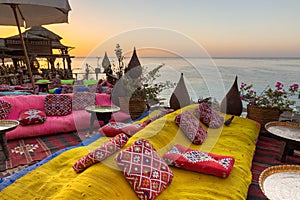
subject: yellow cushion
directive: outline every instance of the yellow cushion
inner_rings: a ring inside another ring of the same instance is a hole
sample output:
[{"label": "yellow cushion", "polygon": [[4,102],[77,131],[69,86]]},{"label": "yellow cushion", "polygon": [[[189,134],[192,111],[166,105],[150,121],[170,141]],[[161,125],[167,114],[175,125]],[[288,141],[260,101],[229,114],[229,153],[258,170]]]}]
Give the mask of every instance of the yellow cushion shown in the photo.
[{"label": "yellow cushion", "polygon": [[[143,138],[149,140],[161,156],[165,153],[175,144],[180,144],[187,147],[216,154],[232,156],[235,158],[235,163],[232,171],[229,177],[225,179],[213,176],[171,167],[174,174],[173,180],[169,187],[160,194],[156,199],[246,199],[248,188],[251,182],[252,177],[250,168],[255,149],[255,144],[259,132],[259,128],[256,122],[249,119],[239,117],[235,117],[233,121],[229,127],[224,126],[219,129],[209,129],[207,138],[202,145],[194,145],[188,140],[175,123],[174,119],[182,110],[178,110],[151,123],[145,128],[130,138],[128,142],[123,148],[124,149],[130,146],[138,139]],[[25,199],[47,198],[56,199],[138,199],[135,193],[125,179],[120,171],[117,167],[114,159],[117,154],[114,154],[103,162],[91,166],[83,172],[78,174],[73,170],[72,166],[77,160],[102,144],[110,138],[101,138],[86,147],[80,147],[67,151],[16,181],[16,182],[2,191],[0,195],[8,198]],[[182,109],[193,111],[195,104]],[[227,120],[230,117],[224,115]]]}]

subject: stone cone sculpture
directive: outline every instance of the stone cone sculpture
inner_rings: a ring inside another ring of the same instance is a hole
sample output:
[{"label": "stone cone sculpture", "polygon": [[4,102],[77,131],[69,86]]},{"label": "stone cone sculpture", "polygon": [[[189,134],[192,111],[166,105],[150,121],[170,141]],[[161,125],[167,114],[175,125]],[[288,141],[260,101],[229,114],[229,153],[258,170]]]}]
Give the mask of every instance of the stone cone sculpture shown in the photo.
[{"label": "stone cone sculpture", "polygon": [[191,101],[190,102],[190,97],[188,93],[188,91],[185,84],[183,76],[183,73],[181,73],[181,78],[180,76],[179,82],[178,82],[176,87],[170,98],[169,105],[170,103],[170,108],[175,110],[179,109],[188,105],[190,105]]},{"label": "stone cone sculpture", "polygon": [[240,116],[243,110],[243,108],[242,101],[240,97],[240,93],[238,89],[238,86],[237,81],[238,77],[236,75],[235,80],[232,86],[226,95],[223,99],[220,106],[220,111],[224,113],[233,115],[238,116]]}]

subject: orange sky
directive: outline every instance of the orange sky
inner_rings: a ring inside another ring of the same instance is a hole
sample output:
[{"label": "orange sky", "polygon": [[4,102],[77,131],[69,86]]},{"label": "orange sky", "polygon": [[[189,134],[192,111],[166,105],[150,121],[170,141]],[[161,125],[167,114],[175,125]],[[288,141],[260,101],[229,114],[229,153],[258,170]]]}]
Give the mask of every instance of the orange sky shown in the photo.
[{"label": "orange sky", "polygon": [[[70,0],[71,10],[69,17],[69,24],[61,24],[44,26],[63,37],[62,44],[75,47],[71,54],[77,56],[102,56],[106,50],[110,56],[114,56],[115,43],[119,43],[125,52],[132,51],[133,47],[140,48],[167,48],[164,50],[172,52],[174,49],[185,56],[200,56],[193,45],[197,44],[199,48],[203,48],[210,56],[221,57],[300,57],[300,29],[299,22],[300,16],[299,12],[300,2],[295,0],[279,1],[281,0],[265,1],[254,0],[245,2],[233,0],[225,1],[196,1],[192,0],[182,1],[178,0],[150,1],[123,1],[119,0],[113,1],[104,0],[100,1],[88,1]],[[5,37],[17,34],[17,28],[0,26],[0,37]],[[161,30],[161,34],[146,33],[150,26]],[[169,38],[164,34],[170,34]],[[152,56],[146,54],[141,56]]]}]

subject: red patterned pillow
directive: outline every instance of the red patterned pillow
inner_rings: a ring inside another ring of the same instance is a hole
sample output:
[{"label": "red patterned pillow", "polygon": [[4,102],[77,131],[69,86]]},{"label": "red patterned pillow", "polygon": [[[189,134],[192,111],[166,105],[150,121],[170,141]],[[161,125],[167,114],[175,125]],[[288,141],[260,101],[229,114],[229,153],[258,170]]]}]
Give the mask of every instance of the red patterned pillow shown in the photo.
[{"label": "red patterned pillow", "polygon": [[96,98],[94,93],[86,92],[80,92],[78,93],[74,93],[73,95],[72,102],[73,110],[82,110],[89,106],[95,105],[96,101],[95,97]]},{"label": "red patterned pillow", "polygon": [[176,124],[177,124],[186,136],[195,144],[202,144],[206,138],[207,136],[207,131],[203,128],[202,127],[199,121],[195,118],[193,114],[187,111],[183,111],[182,113],[177,115],[175,119]]},{"label": "red patterned pillow", "polygon": [[44,105],[45,111],[47,116],[64,116],[70,114],[72,111],[72,104],[71,97],[67,95],[53,94],[49,95],[47,95],[45,100]]},{"label": "red patterned pillow", "polygon": [[112,137],[121,133],[125,133],[127,136],[131,136],[135,134],[137,132],[143,129],[144,127],[144,125],[142,124],[134,124],[118,122],[110,122],[104,126],[99,128],[99,131],[100,133],[106,135],[104,136]]},{"label": "red patterned pillow", "polygon": [[3,100],[0,100],[0,120],[6,119],[8,115],[11,111],[12,107],[10,103]]},{"label": "red patterned pillow", "polygon": [[225,178],[229,176],[232,170],[235,160],[232,156],[226,156],[218,155],[190,149],[183,146],[177,144],[169,151],[162,158],[170,165],[189,170],[213,175],[220,177]]},{"label": "red patterned pillow", "polygon": [[123,174],[139,198],[147,200],[149,199],[153,199],[161,193],[164,189],[168,187],[171,182],[173,177],[173,173],[165,162],[159,155],[151,144],[146,140],[143,139],[135,141],[133,145],[126,149],[120,152],[116,158],[117,165],[121,169]]},{"label": "red patterned pillow", "polygon": [[224,122],[224,118],[223,117],[218,115],[209,105],[210,104],[204,103],[200,103],[199,106],[196,107],[194,113],[195,111],[195,115],[199,118],[201,122],[208,126],[210,128],[218,128],[222,126]]},{"label": "red patterned pillow", "polygon": [[73,169],[78,173],[83,171],[87,168],[96,163],[100,162],[104,160],[108,157],[110,156],[118,150],[122,148],[127,142],[128,141],[128,137],[124,134],[120,134],[112,138],[93,151],[89,153],[80,159],[73,165]]},{"label": "red patterned pillow", "polygon": [[32,109],[33,110],[29,110],[21,112],[18,120],[20,123],[20,124],[24,126],[25,125],[37,124],[41,124],[45,122],[46,120],[46,116],[45,112],[40,110]]}]

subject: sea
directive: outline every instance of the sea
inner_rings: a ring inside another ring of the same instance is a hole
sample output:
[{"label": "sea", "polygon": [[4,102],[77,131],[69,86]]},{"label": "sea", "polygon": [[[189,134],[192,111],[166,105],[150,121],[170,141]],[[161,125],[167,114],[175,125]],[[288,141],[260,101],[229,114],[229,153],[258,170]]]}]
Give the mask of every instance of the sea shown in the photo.
[{"label": "sea", "polygon": [[[192,101],[196,101],[201,98],[212,97],[218,101],[222,100],[232,85],[236,76],[238,79],[238,86],[242,83],[253,84],[253,88],[258,94],[270,87],[275,88],[276,82],[281,82],[287,90],[290,85],[296,83],[300,84],[300,58],[241,58],[203,58],[155,57],[139,57],[139,61],[144,68],[146,72],[159,65],[164,65],[160,71],[160,77],[157,78],[156,82],[161,82],[169,80],[177,84],[182,74],[190,96]],[[100,68],[100,72],[103,72],[101,57],[75,57],[72,62],[73,73],[77,73],[77,79],[84,79],[87,65],[91,73],[97,68]],[[162,92],[161,96],[167,100],[163,103],[167,104],[174,88]],[[118,61],[114,58],[109,58],[113,69],[117,69],[118,65]],[[300,105],[299,99],[295,97],[294,100],[298,109]],[[96,79],[95,74],[89,74],[89,79]],[[130,57],[124,60],[125,65],[129,63]],[[97,79],[103,78],[104,74],[100,74]]]}]

